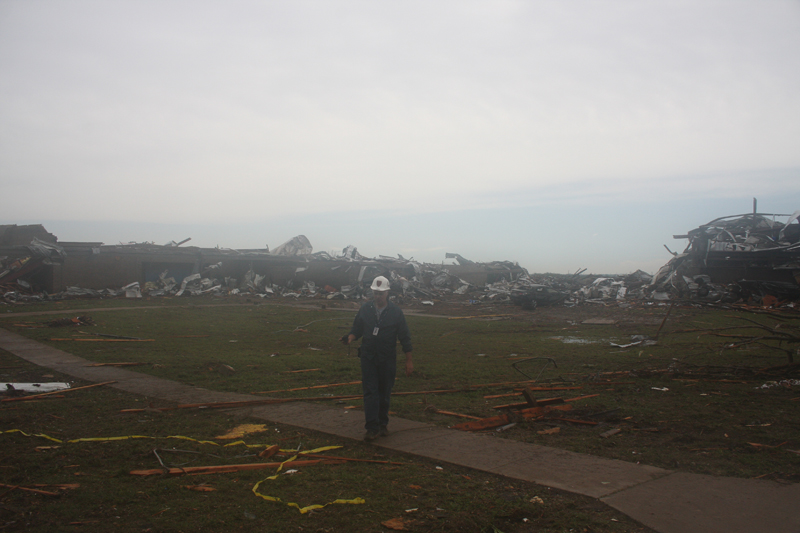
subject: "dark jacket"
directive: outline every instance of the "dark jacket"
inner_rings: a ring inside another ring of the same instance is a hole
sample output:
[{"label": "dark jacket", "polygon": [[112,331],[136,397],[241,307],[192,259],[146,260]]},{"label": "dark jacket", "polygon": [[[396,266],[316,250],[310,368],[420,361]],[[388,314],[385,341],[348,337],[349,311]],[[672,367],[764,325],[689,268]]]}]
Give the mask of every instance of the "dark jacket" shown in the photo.
[{"label": "dark jacket", "polygon": [[[363,304],[354,320],[350,333],[357,339],[363,337],[360,353],[361,357],[372,358],[376,356],[385,357],[396,357],[396,346],[399,341],[405,354],[412,351],[410,332],[406,323],[402,310],[392,302],[388,302],[379,319],[374,301]],[[373,334],[376,327],[378,330],[377,336]]]}]

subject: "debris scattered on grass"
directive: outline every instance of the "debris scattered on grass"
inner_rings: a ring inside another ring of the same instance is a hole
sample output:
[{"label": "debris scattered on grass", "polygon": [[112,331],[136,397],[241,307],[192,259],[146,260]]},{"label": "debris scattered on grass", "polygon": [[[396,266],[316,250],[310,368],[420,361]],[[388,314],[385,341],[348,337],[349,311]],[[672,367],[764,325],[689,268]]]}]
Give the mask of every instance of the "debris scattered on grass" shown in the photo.
[{"label": "debris scattered on grass", "polygon": [[78,326],[91,326],[96,325],[90,316],[79,316],[72,318],[63,318],[50,321],[45,324],[49,327],[55,327]]},{"label": "debris scattered on grass", "polygon": [[212,492],[218,490],[212,487],[204,484],[202,485],[184,485],[184,488],[195,491],[200,492]]},{"label": "debris scattered on grass", "polygon": [[553,428],[537,431],[537,434],[543,435],[547,435],[556,434],[560,432],[560,427],[553,427]]},{"label": "debris scattered on grass", "polygon": [[222,440],[229,440],[238,439],[250,434],[260,433],[268,431],[266,424],[243,424],[232,429],[228,432],[222,435],[215,437],[215,439]]},{"label": "debris scattered on grass", "polygon": [[600,437],[605,438],[612,436],[621,432],[621,428],[614,428],[600,434]]},{"label": "debris scattered on grass", "polygon": [[0,383],[0,393],[14,391],[23,392],[36,392],[41,393],[58,391],[70,388],[70,384],[63,382],[22,383],[18,383],[6,382],[4,383]]},{"label": "debris scattered on grass", "polygon": [[[0,483],[0,487],[6,488],[10,490],[19,490],[32,493],[51,496],[61,496],[60,492],[47,491],[40,488],[35,488],[4,484]],[[59,484],[55,485],[35,484],[34,487],[52,487],[63,490],[70,489],[75,489],[81,486],[78,484]]]},{"label": "debris scattered on grass", "polygon": [[[62,397],[61,393],[77,391],[116,383],[116,381],[111,381],[107,382],[99,383],[80,387],[69,388],[56,391],[28,396],[24,396],[8,398],[3,398],[0,402],[25,401],[37,399],[44,397]],[[57,394],[59,396],[50,396]]]},{"label": "debris scattered on grass", "polygon": [[800,386],[800,380],[796,379],[787,379],[779,381],[768,381],[755,389],[768,389],[778,387],[782,387],[789,388],[793,386]]},{"label": "debris scattered on grass", "polygon": [[405,523],[402,518],[394,518],[389,520],[381,522],[383,526],[393,530],[406,530]]}]

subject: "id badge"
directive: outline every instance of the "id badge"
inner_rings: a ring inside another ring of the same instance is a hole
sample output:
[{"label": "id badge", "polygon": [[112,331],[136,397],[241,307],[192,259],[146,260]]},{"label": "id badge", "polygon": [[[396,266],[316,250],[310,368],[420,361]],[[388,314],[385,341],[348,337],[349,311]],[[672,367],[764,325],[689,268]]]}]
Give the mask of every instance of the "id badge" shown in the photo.
[{"label": "id badge", "polygon": [[379,331],[379,328],[377,327],[376,326],[373,330],[373,336],[377,336]]}]

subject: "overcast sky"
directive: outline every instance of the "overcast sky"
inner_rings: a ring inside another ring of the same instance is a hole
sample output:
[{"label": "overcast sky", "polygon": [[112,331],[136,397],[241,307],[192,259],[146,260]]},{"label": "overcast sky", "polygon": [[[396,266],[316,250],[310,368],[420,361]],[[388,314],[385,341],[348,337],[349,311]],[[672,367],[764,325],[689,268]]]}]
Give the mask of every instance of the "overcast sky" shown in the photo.
[{"label": "overcast sky", "polygon": [[595,273],[653,272],[670,258],[663,245],[681,252],[687,243],[671,238],[712,219],[751,211],[754,196],[762,213],[790,213],[800,208],[800,1],[742,1],[341,1],[1,0],[0,5],[0,224],[42,223],[62,241],[165,242],[192,237],[190,245],[241,248],[275,247],[297,234],[306,234],[316,251],[334,251],[353,243],[366,256],[397,255],[438,263],[451,251],[477,261],[512,260],[534,272],[570,272],[584,267]]}]

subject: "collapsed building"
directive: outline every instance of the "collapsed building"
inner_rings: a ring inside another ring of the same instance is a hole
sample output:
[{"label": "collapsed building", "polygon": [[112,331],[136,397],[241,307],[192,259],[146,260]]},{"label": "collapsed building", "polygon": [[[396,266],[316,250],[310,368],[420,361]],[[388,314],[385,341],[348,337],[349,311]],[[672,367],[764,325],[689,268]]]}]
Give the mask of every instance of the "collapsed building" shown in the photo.
[{"label": "collapsed building", "polygon": [[757,213],[754,206],[753,213],[717,218],[683,235],[674,235],[675,239],[688,239],[688,245],[682,253],[673,253],[673,258],[656,273],[651,284],[654,296],[662,298],[693,298],[735,301],[743,299],[760,301],[767,296],[775,300],[800,300],[800,210],[790,215]]},{"label": "collapsed building", "polygon": [[434,300],[451,296],[466,302],[506,301],[531,310],[538,306],[623,303],[635,300],[698,300],[712,302],[748,302],[763,305],[800,301],[800,211],[787,215],[756,213],[721,217],[675,238],[690,240],[685,250],[677,254],[653,276],[640,270],[631,274],[602,276],[584,274],[585,268],[570,275],[532,275],[518,264],[510,261],[473,262],[454,252],[445,255],[456,264],[429,264],[399,255],[370,258],[361,255],[355,246],[348,246],[340,253],[314,252],[310,241],[301,234],[274,249],[237,249],[184,246],[190,239],[159,245],[147,242],[108,245],[98,242],[61,242],[41,226],[0,226],[0,293],[6,303],[78,297],[241,295],[294,298],[357,299],[365,297],[370,280],[381,274],[392,280],[392,292],[396,297],[432,305]]},{"label": "collapsed building", "polygon": [[146,242],[108,245],[98,242],[60,242],[40,225],[24,226],[0,226],[0,288],[5,300],[20,301],[66,297],[165,295],[244,294],[295,296],[320,295],[332,298],[361,297],[365,285],[379,274],[390,277],[396,290],[404,296],[429,298],[440,292],[465,293],[468,288],[501,282],[509,283],[527,275],[527,271],[514,262],[474,263],[457,254],[447,254],[458,262],[452,265],[427,264],[397,256],[363,257],[352,244],[336,255],[314,251],[309,240],[301,234],[274,249],[236,249],[183,246],[188,240],[160,245]]}]

